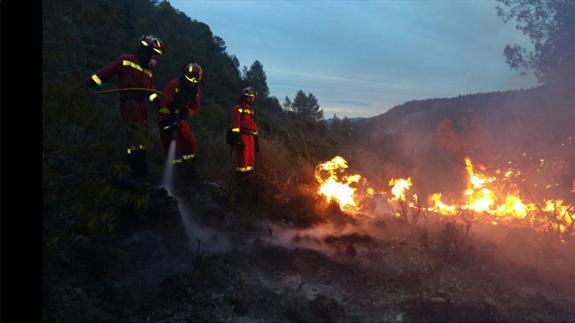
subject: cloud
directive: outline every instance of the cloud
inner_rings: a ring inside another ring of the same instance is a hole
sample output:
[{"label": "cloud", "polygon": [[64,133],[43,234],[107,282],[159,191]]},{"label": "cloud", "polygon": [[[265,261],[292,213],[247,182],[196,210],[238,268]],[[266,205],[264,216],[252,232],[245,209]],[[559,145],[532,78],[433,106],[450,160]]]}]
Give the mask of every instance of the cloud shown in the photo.
[{"label": "cloud", "polygon": [[344,111],[351,116],[377,114],[398,104],[415,99],[456,96],[462,94],[493,91],[535,86],[536,82],[533,76],[520,76],[506,65],[502,51],[506,44],[517,43],[529,46],[527,38],[514,28],[513,23],[504,24],[496,13],[494,1],[279,1],[185,1],[171,0],[172,4],[193,18],[208,24],[214,33],[226,41],[228,53],[237,55],[241,65],[249,66],[256,58],[263,64],[271,94],[282,100],[286,96],[293,97],[299,89],[316,96],[321,106],[334,111]]}]

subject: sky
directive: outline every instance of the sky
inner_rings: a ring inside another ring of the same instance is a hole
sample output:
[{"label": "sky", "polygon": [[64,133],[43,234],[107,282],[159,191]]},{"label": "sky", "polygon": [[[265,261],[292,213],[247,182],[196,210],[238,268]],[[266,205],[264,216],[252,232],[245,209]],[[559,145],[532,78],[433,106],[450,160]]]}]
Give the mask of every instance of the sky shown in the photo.
[{"label": "sky", "polygon": [[506,44],[518,44],[530,48],[529,39],[516,29],[513,22],[504,23],[497,15],[495,7],[499,3],[491,0],[405,0],[385,1],[359,0],[355,1],[331,0],[290,1],[272,0],[170,0],[171,5],[193,19],[208,24],[213,33],[225,41],[228,53],[237,56],[241,67],[250,65],[257,59],[263,64],[271,96],[276,96],[281,104],[288,95],[292,100],[298,90],[313,94],[317,98],[326,118],[330,118],[335,114],[339,117],[369,117],[381,114],[395,106],[411,100],[455,96],[474,93],[529,88],[538,85],[534,74],[521,75],[506,64],[503,50]]}]

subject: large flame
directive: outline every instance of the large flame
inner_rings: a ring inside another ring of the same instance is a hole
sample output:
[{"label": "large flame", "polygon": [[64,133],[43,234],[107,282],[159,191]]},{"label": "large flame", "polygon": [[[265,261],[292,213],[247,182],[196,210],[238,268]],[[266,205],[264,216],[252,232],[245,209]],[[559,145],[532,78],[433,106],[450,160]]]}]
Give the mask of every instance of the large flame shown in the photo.
[{"label": "large flame", "polygon": [[[575,234],[575,205],[570,205],[561,199],[545,199],[542,206],[538,206],[531,198],[529,202],[520,194],[515,183],[522,171],[511,169],[512,161],[507,162],[509,169],[496,169],[493,177],[487,175],[479,168],[474,167],[471,158],[464,158],[467,175],[467,186],[460,196],[450,203],[443,201],[441,193],[434,193],[427,199],[429,207],[420,206],[417,195],[412,193],[408,194],[413,185],[412,178],[393,178],[389,181],[390,191],[389,203],[398,203],[403,212],[410,208],[427,211],[440,215],[452,216],[460,214],[472,215],[478,219],[486,218],[490,223],[507,222],[523,219],[529,220],[517,223],[528,223],[537,228],[551,227],[556,232]],[[341,157],[337,156],[330,160],[317,166],[315,175],[320,185],[318,193],[326,197],[327,202],[336,201],[343,211],[358,210],[357,187],[360,180],[366,185],[367,180],[359,175],[346,175],[345,171],[348,167],[347,162]],[[365,195],[370,199],[379,194],[372,188],[368,188]],[[538,159],[539,167],[546,162],[542,159]],[[572,192],[575,192],[575,180],[573,184]],[[546,185],[547,190],[552,185]]]},{"label": "large flame", "polygon": [[[464,202],[459,205],[448,205],[441,201],[441,194],[437,193],[433,194],[431,199],[434,204],[427,210],[440,214],[447,215],[451,215],[456,213],[458,209],[465,210],[478,214],[485,214],[495,216],[506,219],[519,218],[525,218],[529,212],[533,211],[537,208],[534,203],[526,203],[517,194],[505,193],[496,193],[498,184],[495,177],[489,177],[474,169],[471,159],[465,158],[466,169],[468,176],[468,186],[464,193]],[[504,172],[504,181],[508,181],[514,173],[511,169]],[[499,168],[496,171],[497,174],[503,173]]]},{"label": "large flame", "polygon": [[406,199],[405,194],[407,190],[409,190],[412,185],[411,178],[403,179],[394,179],[392,178],[389,183],[389,187],[390,185],[392,187],[391,191],[392,195],[392,197],[390,197],[389,202],[397,201],[401,200],[402,201],[406,201]]},{"label": "large flame", "polygon": [[361,175],[345,175],[345,171],[348,167],[346,160],[339,156],[336,156],[330,160],[317,166],[315,172],[315,176],[320,185],[318,193],[326,197],[327,202],[335,201],[339,204],[341,211],[357,209],[358,205],[355,199],[355,196],[357,188],[350,186],[353,183],[357,183],[361,180]]}]

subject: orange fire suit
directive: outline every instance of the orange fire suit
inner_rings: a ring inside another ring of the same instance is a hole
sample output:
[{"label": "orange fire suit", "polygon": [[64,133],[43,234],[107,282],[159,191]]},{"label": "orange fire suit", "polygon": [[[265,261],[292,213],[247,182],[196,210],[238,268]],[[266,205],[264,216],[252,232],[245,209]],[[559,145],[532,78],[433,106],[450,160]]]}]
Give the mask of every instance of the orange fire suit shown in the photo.
[{"label": "orange fire suit", "polygon": [[[128,148],[128,153],[141,149],[145,149],[145,144],[147,141],[147,110],[145,104],[146,97],[152,102],[158,98],[157,94],[143,91],[120,92],[120,108],[122,120],[127,128],[127,137],[130,148]],[[90,77],[89,82],[99,86],[104,82],[117,75],[118,77],[118,88],[147,88],[151,89],[153,87],[152,78],[152,72],[146,66],[142,66],[141,57],[135,54],[123,54],[114,61],[100,69]]]},{"label": "orange fire suit", "polygon": [[232,109],[231,118],[231,125],[232,131],[240,134],[243,145],[243,147],[236,147],[236,171],[241,172],[249,172],[254,169],[255,161],[255,140],[254,136],[258,136],[253,107],[243,103],[235,105]]},{"label": "orange fire suit", "polygon": [[[191,129],[187,121],[188,117],[192,116],[199,112],[201,98],[203,94],[202,86],[192,89],[183,88],[182,79],[172,79],[165,87],[160,105],[158,120],[160,121],[169,115],[179,122],[179,126],[176,136],[176,154],[174,163],[180,163],[185,160],[194,159],[197,148],[197,143],[194,137]],[[166,154],[168,153],[170,142],[172,138],[160,127],[160,135],[163,148]]]}]

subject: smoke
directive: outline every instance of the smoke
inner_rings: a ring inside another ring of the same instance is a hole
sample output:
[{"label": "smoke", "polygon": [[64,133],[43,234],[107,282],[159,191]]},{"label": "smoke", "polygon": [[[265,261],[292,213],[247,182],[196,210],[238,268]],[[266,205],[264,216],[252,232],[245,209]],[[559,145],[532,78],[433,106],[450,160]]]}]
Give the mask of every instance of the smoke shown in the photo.
[{"label": "smoke", "polygon": [[223,234],[211,229],[197,224],[202,211],[198,208],[196,208],[191,204],[183,200],[178,198],[178,205],[181,217],[182,223],[184,225],[186,234],[189,240],[189,245],[190,249],[195,251],[199,242],[202,253],[221,253],[232,249],[232,244],[228,238],[228,237]]},{"label": "smoke", "polygon": [[484,166],[487,173],[492,175],[498,169],[511,168],[522,171],[525,181],[521,184],[540,199],[549,196],[559,196],[564,199],[574,199],[573,194],[569,194],[575,174],[575,92],[562,88],[542,87],[526,90],[466,95],[448,99],[434,99],[408,102],[370,120],[367,127],[358,130],[358,143],[354,159],[350,159],[350,164],[358,166],[358,171],[381,190],[391,177],[413,177],[413,190],[423,200],[435,192],[441,192],[447,200],[461,195],[466,185],[464,157],[470,157],[475,164]]},{"label": "smoke", "polygon": [[292,249],[296,249],[301,248],[314,250],[322,253],[336,260],[350,260],[355,258],[363,252],[378,244],[376,237],[381,237],[383,233],[382,229],[385,225],[385,221],[386,216],[370,214],[357,214],[355,218],[343,223],[329,222],[321,223],[305,229],[297,228],[286,228],[273,223],[264,223],[269,229],[270,235],[264,243],[271,245],[280,246]]}]

